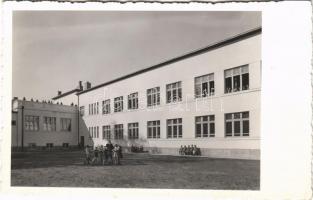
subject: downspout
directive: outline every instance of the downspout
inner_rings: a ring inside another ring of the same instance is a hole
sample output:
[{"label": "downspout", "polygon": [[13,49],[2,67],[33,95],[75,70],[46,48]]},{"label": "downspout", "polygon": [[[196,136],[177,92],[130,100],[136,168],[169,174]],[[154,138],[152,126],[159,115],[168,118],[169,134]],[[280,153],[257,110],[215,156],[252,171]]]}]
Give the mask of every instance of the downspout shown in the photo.
[{"label": "downspout", "polygon": [[22,128],[21,126],[22,130],[21,143],[21,150],[24,151],[24,106],[21,106],[22,114]]},{"label": "downspout", "polygon": [[81,146],[80,141],[80,130],[79,126],[80,122],[79,124],[80,118],[80,108],[79,99],[79,95],[77,95],[78,101],[78,106],[77,111],[78,109],[77,114],[78,112],[77,117],[77,121],[78,119],[77,123],[77,127],[78,139],[78,147],[81,147],[80,144]]}]

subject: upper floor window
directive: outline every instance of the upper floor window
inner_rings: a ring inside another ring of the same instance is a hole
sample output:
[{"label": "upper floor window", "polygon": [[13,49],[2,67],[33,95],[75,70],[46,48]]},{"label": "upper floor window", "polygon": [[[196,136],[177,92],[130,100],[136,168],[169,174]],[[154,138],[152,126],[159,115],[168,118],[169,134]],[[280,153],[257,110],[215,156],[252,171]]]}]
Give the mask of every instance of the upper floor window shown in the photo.
[{"label": "upper floor window", "polygon": [[130,94],[128,96],[128,109],[138,109],[138,92]]},{"label": "upper floor window", "polygon": [[215,122],[214,124],[215,119],[214,115],[210,115],[208,116],[199,116],[195,118],[196,126],[196,137],[214,137],[215,135]]},{"label": "upper floor window", "polygon": [[148,107],[158,105],[160,105],[160,87],[154,87],[156,88],[151,88],[147,90],[147,105]]},{"label": "upper floor window", "polygon": [[103,133],[102,138],[105,139],[106,139],[110,140],[111,138],[111,132],[110,125],[106,125],[108,126],[103,126],[102,129],[103,129]]},{"label": "upper floor window", "polygon": [[108,100],[102,101],[102,114],[109,114],[110,112],[110,99],[106,99]]},{"label": "upper floor window", "polygon": [[28,131],[38,131],[39,129],[39,116],[35,116],[27,115],[25,117],[24,127],[25,125],[25,130]]},{"label": "upper floor window", "polygon": [[56,131],[56,118],[54,117],[44,117],[43,120],[43,130],[48,131]]},{"label": "upper floor window", "polygon": [[128,139],[138,139],[139,137],[139,127],[138,123],[128,123]]},{"label": "upper floor window", "polygon": [[123,139],[123,124],[117,124],[115,125],[114,126],[114,139]]},{"label": "upper floor window", "polygon": [[160,120],[155,120],[157,121],[148,121],[147,124],[147,133],[148,133],[147,137],[150,138],[160,138]]},{"label": "upper floor window", "polygon": [[166,85],[166,89],[167,103],[175,102],[183,100],[182,99],[182,94],[181,81],[180,81],[178,82],[177,82],[169,84]]},{"label": "upper floor window", "polygon": [[243,65],[245,66],[242,66],[226,70],[225,69],[224,75],[225,73],[225,93],[238,92],[236,91],[248,90],[249,88],[249,69],[248,65]]},{"label": "upper floor window", "polygon": [[214,74],[212,73],[207,75],[196,77],[195,80],[195,97],[197,98],[201,97],[205,97],[214,95],[215,86],[214,83]]},{"label": "upper floor window", "polygon": [[249,136],[249,112],[239,112],[235,113],[229,113],[225,114],[225,135],[226,137],[237,136]]},{"label": "upper floor window", "polygon": [[69,118],[60,118],[61,131],[66,131],[70,132],[71,130],[71,119]]},{"label": "upper floor window", "polygon": [[182,130],[182,118],[179,118],[175,119],[168,119],[167,122],[167,138],[182,138],[183,131]]},{"label": "upper floor window", "polygon": [[123,96],[118,97],[114,98],[114,112],[119,112],[123,111]]}]

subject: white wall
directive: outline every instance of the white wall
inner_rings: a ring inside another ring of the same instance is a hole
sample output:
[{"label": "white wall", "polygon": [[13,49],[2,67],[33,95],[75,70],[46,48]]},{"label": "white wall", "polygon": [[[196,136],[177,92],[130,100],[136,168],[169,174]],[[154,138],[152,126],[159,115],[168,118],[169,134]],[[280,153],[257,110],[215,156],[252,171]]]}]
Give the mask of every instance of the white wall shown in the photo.
[{"label": "white wall", "polygon": [[[185,59],[180,61],[115,83],[80,95],[80,106],[85,106],[85,115],[83,118],[87,127],[99,126],[100,130],[100,139],[94,139],[95,144],[103,144],[107,142],[101,139],[102,126],[105,125],[124,123],[124,138],[127,138],[127,123],[135,122],[139,122],[139,135],[145,141],[147,136],[146,125],[148,120],[161,120],[161,139],[150,139],[144,143],[145,146],[171,147],[177,147],[183,144],[190,144],[194,143],[206,148],[220,148],[259,149],[260,135],[260,127],[261,63],[261,34],[205,53],[200,55]],[[250,111],[250,137],[228,138],[224,138],[224,113],[239,112],[242,111]],[[250,89],[246,91],[229,94],[224,94],[224,70],[249,63]],[[215,96],[210,100],[199,100],[198,105],[198,111],[196,109],[196,102],[194,98],[194,78],[209,73],[214,73],[215,85]],[[195,138],[195,128],[194,121],[195,116],[207,115],[214,114],[215,118],[216,134],[215,138],[199,139]],[[175,82],[182,81],[182,87],[183,101],[174,106],[165,103],[165,90],[166,84]],[[166,119],[183,118],[183,139],[166,139]],[[157,107],[160,111],[153,111],[146,106],[146,90],[160,85],[161,93],[161,105]],[[101,112],[97,115],[88,115],[88,104],[98,102],[101,110],[102,100],[111,99],[111,114],[106,115],[102,115]],[[134,92],[139,92],[139,109],[134,111],[127,111],[127,95]],[[113,108],[114,98],[122,95],[124,99],[124,111],[117,113],[112,112]],[[203,105],[199,105],[200,101]]]}]

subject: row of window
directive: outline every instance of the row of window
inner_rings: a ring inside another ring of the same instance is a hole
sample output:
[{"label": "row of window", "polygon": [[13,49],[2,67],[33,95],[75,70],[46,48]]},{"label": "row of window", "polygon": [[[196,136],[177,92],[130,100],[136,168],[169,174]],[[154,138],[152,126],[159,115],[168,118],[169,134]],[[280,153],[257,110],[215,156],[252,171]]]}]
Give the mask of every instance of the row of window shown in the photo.
[{"label": "row of window", "polygon": [[[36,116],[26,115],[24,119],[24,127],[26,131],[39,131],[39,116]],[[44,116],[43,119],[43,126],[42,126],[44,131],[56,131],[56,117],[50,117]],[[70,132],[71,130],[71,119],[69,118],[60,118],[60,131],[65,131]]]},{"label": "row of window", "polygon": [[[242,66],[230,69],[224,71],[225,83],[225,93],[236,92],[249,89],[249,70],[248,65]],[[195,98],[205,97],[214,95],[215,89],[214,77],[214,73],[203,75],[204,76],[195,77]],[[171,83],[166,85],[166,103],[169,103],[182,101],[182,81],[177,81],[179,82]],[[160,87],[156,87],[147,89],[147,106],[150,107],[160,105]],[[127,104],[129,110],[138,109],[138,92],[136,92],[128,95]],[[123,111],[123,96],[114,98],[114,112],[119,112]],[[110,107],[110,99],[102,101],[102,114],[108,114],[111,112]],[[99,114],[99,103],[97,102],[89,105],[89,115]],[[84,108],[83,105],[80,109],[82,115],[84,115]]]},{"label": "row of window", "polygon": [[[225,137],[240,136],[249,136],[249,112],[237,112],[235,113],[231,113],[225,114]],[[195,137],[200,138],[215,137],[215,115],[208,115],[206,116],[199,116],[195,117]],[[183,138],[183,123],[182,118],[177,118],[175,119],[167,119],[166,123],[167,129],[167,138]],[[123,124],[115,124],[112,130],[110,125],[102,126],[102,139],[123,139]],[[156,120],[154,121],[147,121],[147,139],[156,138],[160,138],[160,120]],[[137,122],[135,123],[128,123],[128,139],[139,139],[139,123]],[[89,131],[92,138],[99,138],[99,125],[94,127],[89,127]],[[111,137],[111,131],[112,131],[113,137]]]}]

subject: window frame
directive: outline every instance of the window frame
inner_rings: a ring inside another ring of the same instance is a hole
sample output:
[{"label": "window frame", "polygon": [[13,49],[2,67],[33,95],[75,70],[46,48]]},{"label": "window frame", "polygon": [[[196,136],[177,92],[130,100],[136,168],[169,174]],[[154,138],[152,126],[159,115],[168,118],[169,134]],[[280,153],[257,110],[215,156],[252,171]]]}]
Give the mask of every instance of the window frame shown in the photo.
[{"label": "window frame", "polygon": [[[182,100],[182,81],[178,81],[173,83],[167,84],[166,85],[166,103],[172,103],[181,102]],[[176,96],[176,98],[174,98],[174,93]]]},{"label": "window frame", "polygon": [[[224,118],[225,128],[225,132],[224,137],[249,137],[250,135],[250,112],[248,111],[241,111],[243,112],[225,113]],[[244,127],[244,122],[248,123],[248,131],[246,134],[243,129]],[[230,129],[231,127],[231,132],[228,132],[227,128],[227,124],[231,124]],[[237,126],[239,122],[239,127],[240,131],[238,132],[236,132],[236,124]],[[247,117],[242,116],[246,113]]]},{"label": "window frame", "polygon": [[[158,86],[156,87],[155,87],[147,89],[147,107],[152,107],[160,105],[160,87]],[[151,103],[149,103],[149,98],[151,101]]]},{"label": "window frame", "polygon": [[[224,93],[226,94],[238,92],[248,90],[250,89],[250,75],[249,64],[245,64],[247,65],[244,65],[228,69],[224,70]],[[245,87],[243,84],[243,76],[247,75],[245,76],[247,76],[247,80],[246,78],[248,84]],[[235,86],[238,84],[239,84],[239,86]],[[237,81],[235,81],[235,77]],[[229,84],[230,86],[230,87],[228,86]]]},{"label": "window frame", "polygon": [[[167,119],[166,122],[167,138],[168,139],[176,139],[183,138],[183,122],[182,118],[174,118],[172,119]],[[181,130],[181,134],[180,132]],[[172,131],[169,131],[170,130]],[[170,132],[172,133],[169,133]]]},{"label": "window frame", "polygon": [[102,113],[103,115],[110,114],[111,113],[111,109],[110,104],[111,103],[110,99],[105,99],[107,100],[103,100],[102,103]]},{"label": "window frame", "polygon": [[115,97],[114,100],[114,110],[115,114],[117,112],[122,112],[123,110],[123,96],[118,96],[120,97]]},{"label": "window frame", "polygon": [[[203,116],[196,116],[195,119],[195,138],[206,138],[215,137],[215,115],[205,115]],[[197,129],[197,125],[200,125],[201,127],[200,134],[198,134]],[[214,126],[214,130],[212,133],[211,127],[212,123]],[[204,125],[206,125],[207,133],[208,134],[204,134],[205,129]],[[206,118],[207,120],[204,119]],[[201,120],[196,120],[199,119]]]},{"label": "window frame", "polygon": [[130,94],[129,93],[127,102],[128,108],[129,110],[133,110],[138,109],[138,92],[135,92]]},{"label": "window frame", "polygon": [[[200,76],[194,78],[194,94],[195,98],[202,98],[212,96],[216,95],[215,94],[215,78],[214,73],[209,73],[211,74],[208,74]],[[206,83],[207,85],[207,90],[209,90],[209,92],[205,92],[203,88],[203,84]],[[197,94],[198,88],[199,86],[200,88],[200,94]],[[211,83],[213,83],[213,87],[211,89]],[[207,80],[204,80],[205,79]]]},{"label": "window frame", "polygon": [[147,139],[160,139],[161,130],[160,129],[160,120],[153,120],[151,121],[147,121]]}]

